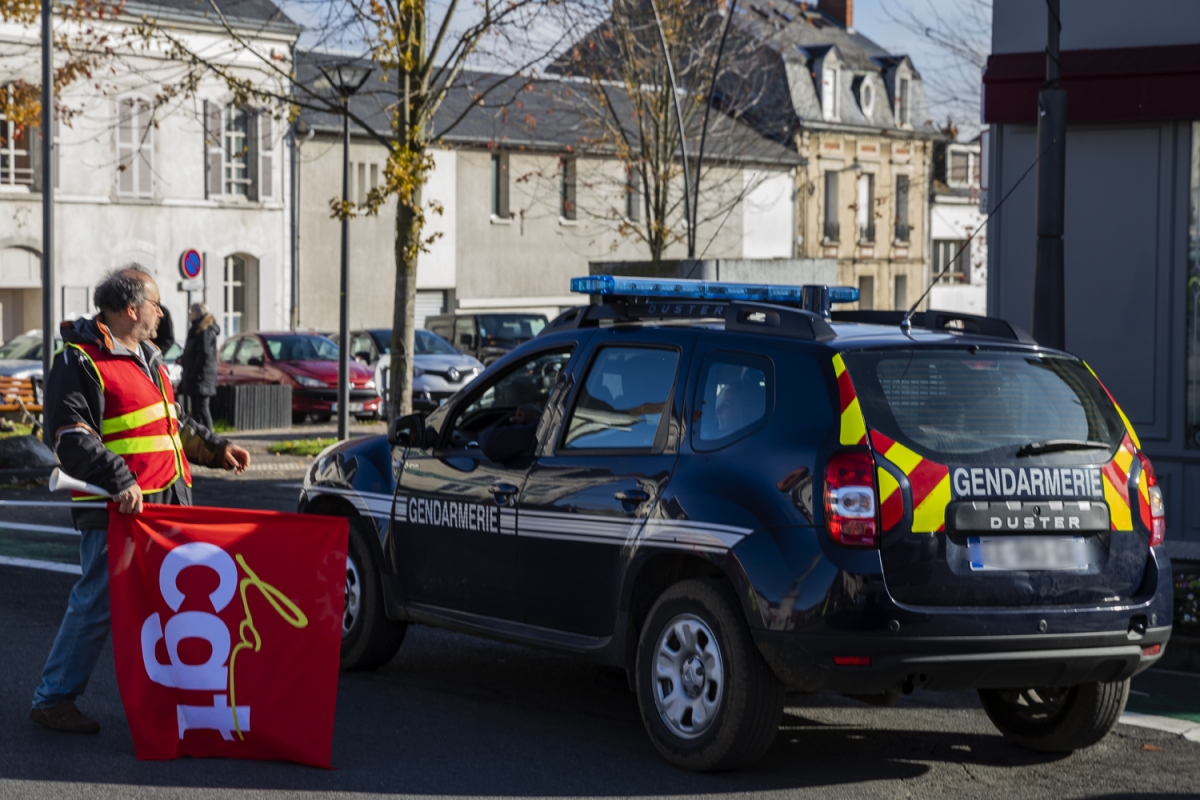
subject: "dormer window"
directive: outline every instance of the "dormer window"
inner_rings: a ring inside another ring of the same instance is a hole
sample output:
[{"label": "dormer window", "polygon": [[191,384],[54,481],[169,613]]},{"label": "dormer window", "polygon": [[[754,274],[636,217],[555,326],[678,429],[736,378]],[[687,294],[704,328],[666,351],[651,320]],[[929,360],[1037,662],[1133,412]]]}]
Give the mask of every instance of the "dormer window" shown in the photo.
[{"label": "dormer window", "polygon": [[859,102],[864,115],[869,118],[873,115],[875,100],[875,91],[873,83],[868,75],[863,77],[859,90]]},{"label": "dormer window", "polygon": [[834,65],[822,70],[822,77],[821,97],[823,118],[828,121],[838,121],[840,114],[840,109],[838,100],[840,81],[840,69]]}]

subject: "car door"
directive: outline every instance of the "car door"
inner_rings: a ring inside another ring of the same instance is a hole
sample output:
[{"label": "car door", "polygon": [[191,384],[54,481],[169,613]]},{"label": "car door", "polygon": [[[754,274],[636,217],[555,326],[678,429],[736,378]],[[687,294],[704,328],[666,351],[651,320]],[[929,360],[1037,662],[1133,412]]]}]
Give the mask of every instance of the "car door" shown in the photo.
[{"label": "car door", "polygon": [[228,339],[222,347],[219,354],[218,373],[218,383],[223,385],[228,384],[234,384],[238,382],[238,376],[236,368],[236,352],[241,341],[241,337]]},{"label": "car door", "polygon": [[250,384],[259,384],[268,383],[265,351],[261,341],[256,335],[249,335],[242,338],[235,359],[234,369],[237,383]]},{"label": "car door", "polygon": [[591,636],[611,635],[615,619],[623,550],[637,535],[654,508],[670,476],[676,460],[688,354],[696,332],[652,330],[638,333],[611,330],[598,332],[591,341],[561,424],[532,466],[519,501],[518,538],[518,573],[525,621],[531,624]]},{"label": "car door", "polygon": [[399,478],[395,532],[389,543],[392,561],[402,576],[407,601],[497,619],[521,620],[521,607],[516,587],[516,500],[532,459],[532,452],[496,464],[478,446],[483,432],[510,417],[521,405],[534,404],[544,409],[562,367],[568,362],[575,342],[539,349],[485,382],[472,386],[473,391],[454,405],[430,449],[410,449]]}]

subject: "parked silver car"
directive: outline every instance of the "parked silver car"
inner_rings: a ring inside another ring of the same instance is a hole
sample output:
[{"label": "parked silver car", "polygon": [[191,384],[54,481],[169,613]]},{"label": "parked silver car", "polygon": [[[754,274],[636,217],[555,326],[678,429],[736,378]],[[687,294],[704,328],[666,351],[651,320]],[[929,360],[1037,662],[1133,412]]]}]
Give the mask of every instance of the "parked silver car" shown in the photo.
[{"label": "parked silver car", "polygon": [[[0,346],[0,375],[22,379],[34,377],[39,384],[43,375],[42,364],[42,332],[38,330],[31,330],[12,339]],[[182,367],[177,362],[183,348],[175,342],[164,355],[172,385],[177,388],[182,376]],[[55,338],[55,348],[61,347],[61,339]]]},{"label": "parked silver car", "polygon": [[[414,338],[414,365],[413,410],[419,413],[429,413],[468,384],[483,371],[483,364],[473,357],[462,353],[440,336],[425,330],[416,330]],[[390,366],[391,329],[367,329],[350,332],[351,356],[361,363],[375,368],[376,385],[386,401]]]}]

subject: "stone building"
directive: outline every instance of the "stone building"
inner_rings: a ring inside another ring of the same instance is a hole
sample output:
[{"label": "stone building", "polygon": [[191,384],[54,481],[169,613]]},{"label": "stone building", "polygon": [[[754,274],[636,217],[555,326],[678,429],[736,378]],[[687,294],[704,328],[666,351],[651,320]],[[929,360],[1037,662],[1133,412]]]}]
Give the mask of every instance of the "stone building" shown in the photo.
[{"label": "stone building", "polygon": [[[275,120],[272,109],[237,107],[224,83],[206,78],[193,96],[163,101],[161,83],[179,79],[181,65],[166,58],[162,47],[121,51],[102,74],[71,84],[60,101],[77,113],[57,126],[54,259],[55,321],[92,313],[91,290],[107,270],[137,261],[156,277],[180,342],[186,333],[187,301],[205,299],[226,332],[286,326],[288,315],[289,178],[285,170],[284,125]],[[42,252],[41,178],[38,166],[41,132],[0,121],[0,309],[0,340],[42,326],[40,261]],[[146,16],[159,18],[198,47],[227,36],[223,27],[192,4],[151,0],[130,0],[119,17],[104,24],[126,31]],[[227,19],[256,45],[287,57],[300,31],[269,2],[224,3]],[[9,25],[0,27],[0,86],[19,81],[39,82],[38,30]],[[202,257],[204,286],[191,292],[181,287],[180,261],[191,250]],[[247,58],[246,75],[258,74]]]},{"label": "stone building", "polygon": [[970,142],[935,141],[930,213],[931,257],[931,280],[938,280],[930,290],[929,307],[983,315],[987,313],[987,233],[983,226],[987,216],[981,208],[981,151],[980,138]]}]

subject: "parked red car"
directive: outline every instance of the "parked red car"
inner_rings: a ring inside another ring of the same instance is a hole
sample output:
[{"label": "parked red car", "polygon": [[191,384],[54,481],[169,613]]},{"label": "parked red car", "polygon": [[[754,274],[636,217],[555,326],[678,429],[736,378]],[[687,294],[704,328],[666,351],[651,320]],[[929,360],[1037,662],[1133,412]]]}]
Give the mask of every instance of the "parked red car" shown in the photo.
[{"label": "parked red car", "polygon": [[[317,421],[327,421],[336,411],[338,376],[338,345],[326,337],[317,334],[284,332],[259,332],[239,335],[226,341],[220,350],[217,380],[218,385],[241,384],[288,384],[292,386],[293,422],[299,424],[311,413]],[[381,401],[374,379],[374,372],[352,360],[349,365],[350,391],[349,412],[362,419],[375,418]]]}]

